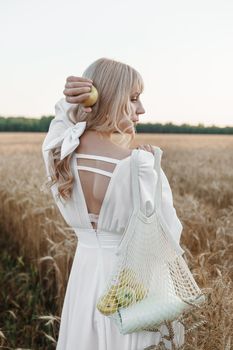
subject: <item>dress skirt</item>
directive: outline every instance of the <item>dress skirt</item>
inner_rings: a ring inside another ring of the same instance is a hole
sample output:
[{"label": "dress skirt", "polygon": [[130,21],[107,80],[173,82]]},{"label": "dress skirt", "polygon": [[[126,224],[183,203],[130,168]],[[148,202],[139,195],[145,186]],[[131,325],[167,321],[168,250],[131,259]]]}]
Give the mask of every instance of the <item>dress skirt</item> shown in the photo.
[{"label": "dress skirt", "polygon": [[[74,229],[78,238],[78,243],[75,254],[67,286],[62,312],[59,334],[56,350],[143,350],[149,346],[156,345],[162,340],[162,336],[169,334],[166,325],[159,326],[160,332],[150,332],[144,331],[123,335],[119,331],[113,320],[101,314],[96,307],[97,301],[103,291],[106,281],[112,270],[116,256],[115,252],[121,238],[120,234],[102,231],[97,234],[94,229],[80,229]],[[173,326],[175,337],[174,341],[177,347],[184,344],[184,328],[182,324],[175,320]],[[173,349],[170,341],[163,339],[166,349]]]}]

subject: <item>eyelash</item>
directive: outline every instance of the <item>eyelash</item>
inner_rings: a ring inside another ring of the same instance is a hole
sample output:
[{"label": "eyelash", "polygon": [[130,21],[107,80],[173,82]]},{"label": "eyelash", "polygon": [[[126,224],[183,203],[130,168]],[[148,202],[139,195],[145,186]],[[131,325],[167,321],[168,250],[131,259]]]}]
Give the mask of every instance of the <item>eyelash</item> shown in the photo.
[{"label": "eyelash", "polygon": [[139,99],[131,99],[131,101],[135,101],[135,102]]}]

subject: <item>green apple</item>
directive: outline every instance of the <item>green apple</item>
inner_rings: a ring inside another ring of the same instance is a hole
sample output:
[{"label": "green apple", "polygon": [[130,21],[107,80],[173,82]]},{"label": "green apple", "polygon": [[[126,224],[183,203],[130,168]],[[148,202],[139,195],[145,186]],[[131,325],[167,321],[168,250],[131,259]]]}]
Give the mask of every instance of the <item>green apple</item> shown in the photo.
[{"label": "green apple", "polygon": [[138,283],[135,286],[136,293],[136,297],[137,301],[141,300],[146,296],[147,292],[144,286],[142,285],[144,284]]},{"label": "green apple", "polygon": [[96,102],[98,98],[98,92],[96,88],[92,85],[90,93],[90,96],[85,100],[81,103],[84,107],[89,107],[93,106]]},{"label": "green apple", "polygon": [[125,307],[135,302],[136,302],[136,293],[134,289],[132,287],[128,286],[119,286],[118,291],[117,289],[116,297],[118,301],[118,307]]},{"label": "green apple", "polygon": [[117,286],[112,286],[109,290],[99,301],[97,305],[97,308],[102,314],[107,315],[107,316],[116,312],[118,308],[118,302],[116,296]]},{"label": "green apple", "polygon": [[119,283],[123,285],[125,284],[129,284],[129,282],[137,281],[136,280],[136,275],[135,271],[132,271],[134,270],[128,268],[124,268],[119,274]]},{"label": "green apple", "polygon": [[107,316],[116,312],[118,308],[116,299],[113,297],[107,297],[105,296],[97,305],[97,309],[103,314]]},{"label": "green apple", "polygon": [[145,296],[147,292],[146,288],[143,285],[143,284],[137,281],[136,275],[135,271],[132,270],[128,268],[125,268],[120,272],[119,277],[119,284],[121,287],[126,286],[130,287],[135,290],[136,294],[136,300],[142,300]]}]

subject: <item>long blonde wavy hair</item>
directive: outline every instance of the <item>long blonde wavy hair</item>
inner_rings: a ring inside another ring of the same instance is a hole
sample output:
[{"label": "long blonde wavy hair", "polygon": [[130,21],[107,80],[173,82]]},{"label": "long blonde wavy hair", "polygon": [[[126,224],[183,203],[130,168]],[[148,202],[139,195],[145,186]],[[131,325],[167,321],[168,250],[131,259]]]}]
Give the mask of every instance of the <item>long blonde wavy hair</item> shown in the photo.
[{"label": "long blonde wavy hair", "polygon": [[[81,121],[86,121],[86,130],[94,130],[101,133],[113,133],[118,132],[121,136],[119,143],[128,146],[135,136],[134,123],[129,119],[133,112],[130,101],[130,97],[132,93],[137,92],[141,93],[145,87],[141,75],[135,69],[128,65],[111,59],[101,58],[92,63],[84,72],[82,76],[93,80],[93,85],[97,88],[99,96],[97,102],[92,108],[91,112],[84,112],[82,106],[78,104],[69,113],[68,118],[75,124]],[[72,153],[60,161],[60,155],[61,147],[58,147],[49,153],[49,167],[51,176],[51,180],[46,184],[50,187],[57,182],[58,186],[58,196],[68,200],[71,196],[74,178],[71,171],[70,164]],[[126,126],[123,130],[120,126],[126,122]],[[130,139],[126,138],[130,134]]]}]

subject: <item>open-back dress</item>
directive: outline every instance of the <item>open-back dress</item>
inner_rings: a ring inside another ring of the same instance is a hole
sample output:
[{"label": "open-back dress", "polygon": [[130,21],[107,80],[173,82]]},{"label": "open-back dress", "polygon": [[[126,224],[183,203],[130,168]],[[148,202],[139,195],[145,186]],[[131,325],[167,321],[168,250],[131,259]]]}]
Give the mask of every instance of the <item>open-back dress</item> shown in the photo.
[{"label": "open-back dress", "polygon": [[[160,332],[149,332],[145,331],[122,335],[113,321],[99,312],[96,306],[98,298],[101,294],[113,266],[117,247],[133,211],[132,196],[130,183],[131,179],[131,171],[130,162],[132,154],[122,159],[118,159],[98,154],[98,150],[93,150],[92,154],[79,153],[77,148],[72,154],[70,164],[74,178],[73,191],[70,199],[65,202],[57,198],[57,184],[53,185],[51,189],[55,201],[66,223],[73,229],[77,236],[78,242],[68,282],[62,311],[57,350],[142,350],[163,341],[167,349],[172,349],[171,342],[164,338],[168,333],[168,329],[164,324],[159,328]],[[150,152],[140,149],[135,149],[131,152],[139,152],[140,208],[145,215],[150,216],[154,208],[154,197],[157,175],[153,167],[154,155]],[[174,239],[179,243],[182,230],[182,225],[176,213],[173,203],[172,193],[166,176],[162,169],[162,207],[164,218],[174,234]],[[51,135],[57,135],[72,125],[67,116],[67,110],[70,105],[63,99],[55,105],[56,115],[50,124],[50,128],[43,143],[42,150],[48,176],[48,152],[44,150],[47,143],[52,139]],[[175,319],[173,326],[175,335],[174,342],[178,349],[184,342],[184,326]],[[93,194],[94,198],[103,197],[99,213],[90,212],[88,208],[86,198]],[[55,133],[56,123],[60,126]]]}]

